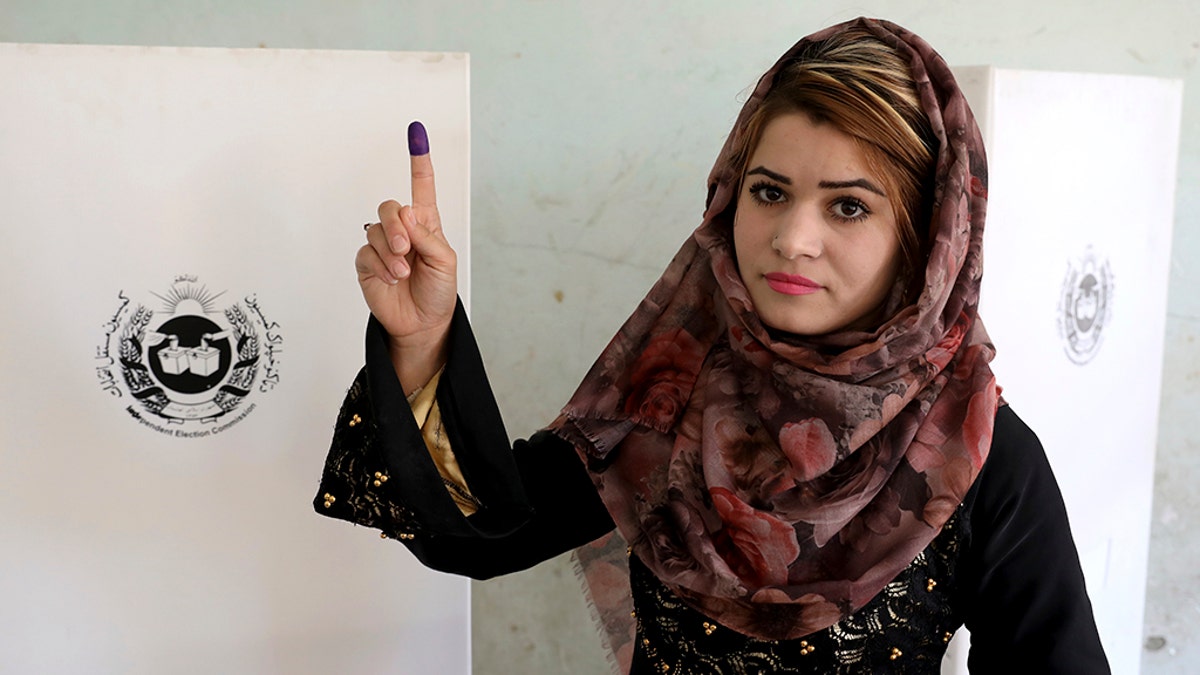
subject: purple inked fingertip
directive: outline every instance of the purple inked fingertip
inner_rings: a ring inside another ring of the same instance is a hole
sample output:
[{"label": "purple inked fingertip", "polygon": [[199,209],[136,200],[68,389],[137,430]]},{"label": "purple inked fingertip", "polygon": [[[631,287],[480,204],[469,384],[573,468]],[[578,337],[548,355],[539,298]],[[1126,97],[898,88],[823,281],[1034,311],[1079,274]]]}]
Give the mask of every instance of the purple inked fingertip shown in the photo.
[{"label": "purple inked fingertip", "polygon": [[414,121],[409,125],[407,134],[409,151],[411,156],[421,156],[429,153],[429,143],[426,130],[422,123],[418,121]]}]

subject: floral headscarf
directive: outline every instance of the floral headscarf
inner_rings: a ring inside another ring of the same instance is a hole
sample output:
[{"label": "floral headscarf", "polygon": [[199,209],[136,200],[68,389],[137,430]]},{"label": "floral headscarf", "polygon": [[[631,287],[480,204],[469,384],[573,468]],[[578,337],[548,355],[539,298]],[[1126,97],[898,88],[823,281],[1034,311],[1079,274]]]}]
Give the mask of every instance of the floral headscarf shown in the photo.
[{"label": "floral headscarf", "polygon": [[[960,503],[986,460],[1000,396],[988,363],[995,353],[977,316],[987,175],[983,144],[975,120],[945,61],[921,37],[881,20],[859,19],[810,35],[787,52],[762,78],[741,112],[709,179],[709,200],[704,220],[596,362],[551,429],[576,445],[623,539],[660,581],[697,610],[738,632],[764,639],[793,639],[823,630],[866,604],[932,541]],[[909,62],[922,106],[938,142],[925,283],[919,297],[873,332],[849,331],[809,339],[769,332],[757,315],[736,267],[725,211],[735,197],[739,176],[731,175],[729,157],[783,64],[808,44],[853,27],[865,27]],[[602,555],[604,542],[578,551],[594,600],[618,653],[629,632],[629,613],[614,608],[629,601],[628,579],[613,570],[625,550],[608,541],[621,555]],[[628,663],[628,644],[617,660]]]}]

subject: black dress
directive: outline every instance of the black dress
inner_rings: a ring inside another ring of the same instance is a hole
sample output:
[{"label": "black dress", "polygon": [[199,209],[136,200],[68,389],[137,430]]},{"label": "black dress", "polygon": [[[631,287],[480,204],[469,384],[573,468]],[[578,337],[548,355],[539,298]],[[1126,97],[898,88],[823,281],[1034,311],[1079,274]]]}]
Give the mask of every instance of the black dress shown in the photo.
[{"label": "black dress", "polygon": [[[1073,673],[1099,675],[1110,672],[1100,644],[1060,491],[1038,439],[1007,405],[999,410],[989,458],[958,510],[932,543],[866,606],[829,629],[796,640],[764,641],[741,635],[684,605],[634,556],[629,560],[638,631],[632,673],[678,674],[791,673],[938,673],[949,638],[963,624],[971,631],[970,673]],[[466,316],[460,304],[451,329],[449,358],[436,394],[449,441],[479,509],[465,517],[449,495],[431,459],[388,356],[384,331],[372,317],[366,335],[366,364],[350,388],[340,412],[315,507],[320,513],[373,527],[405,544],[425,566],[482,580],[526,568],[594,540],[613,529],[613,523],[573,447],[546,431],[510,445]]]}]

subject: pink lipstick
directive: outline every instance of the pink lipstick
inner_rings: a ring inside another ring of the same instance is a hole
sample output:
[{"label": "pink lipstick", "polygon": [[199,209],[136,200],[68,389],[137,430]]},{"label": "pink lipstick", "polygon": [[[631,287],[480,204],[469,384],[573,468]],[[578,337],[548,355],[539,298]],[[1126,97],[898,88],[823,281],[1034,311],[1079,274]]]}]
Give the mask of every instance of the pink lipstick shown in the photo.
[{"label": "pink lipstick", "polygon": [[805,295],[817,292],[823,288],[820,284],[803,276],[780,273],[770,273],[763,275],[769,287],[776,292],[788,295]]}]

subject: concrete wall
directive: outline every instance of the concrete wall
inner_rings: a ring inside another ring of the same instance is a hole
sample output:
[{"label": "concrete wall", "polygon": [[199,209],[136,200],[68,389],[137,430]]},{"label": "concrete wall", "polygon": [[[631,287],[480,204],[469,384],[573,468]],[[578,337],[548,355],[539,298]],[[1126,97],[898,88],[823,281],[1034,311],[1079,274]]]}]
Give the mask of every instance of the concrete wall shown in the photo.
[{"label": "concrete wall", "polygon": [[[1200,293],[1200,141],[1200,5],[1190,0],[950,2],[729,2],[721,0],[678,2],[499,0],[459,3],[369,0],[3,0],[0,4],[0,41],[395,50],[466,51],[472,53],[474,320],[512,436],[525,435],[550,420],[620,322],[644,293],[701,215],[704,178],[750,84],[787,46],[818,27],[863,14],[887,17],[923,35],[954,64],[993,64],[1005,67],[1153,75],[1185,79],[1185,93],[1145,633],[1144,672],[1193,673],[1200,660],[1200,500],[1193,486],[1200,482]],[[477,673],[601,673],[607,671],[568,561],[556,559],[526,573],[475,586],[475,663]],[[361,212],[346,214],[348,276],[361,222],[375,207],[365,203]],[[313,438],[311,447],[297,448],[297,461],[312,462],[315,477],[327,439]],[[378,148],[403,158],[403,148]]]}]

